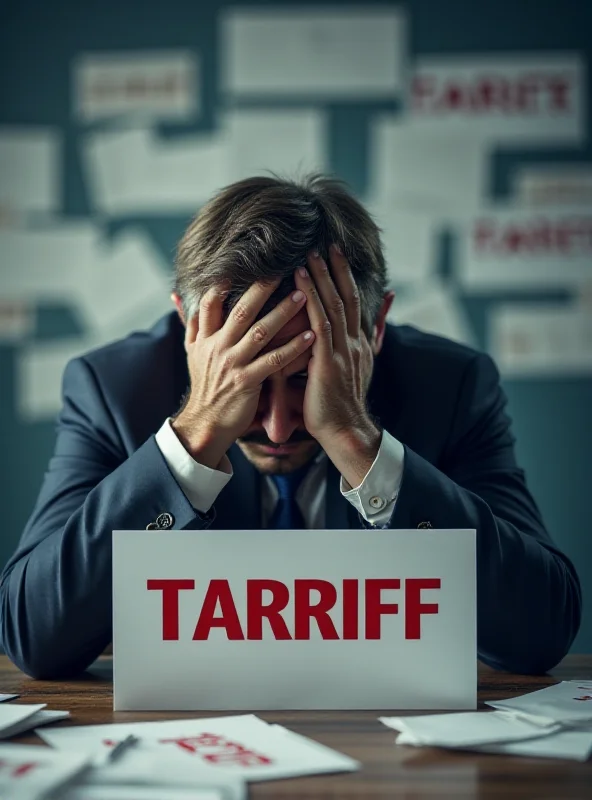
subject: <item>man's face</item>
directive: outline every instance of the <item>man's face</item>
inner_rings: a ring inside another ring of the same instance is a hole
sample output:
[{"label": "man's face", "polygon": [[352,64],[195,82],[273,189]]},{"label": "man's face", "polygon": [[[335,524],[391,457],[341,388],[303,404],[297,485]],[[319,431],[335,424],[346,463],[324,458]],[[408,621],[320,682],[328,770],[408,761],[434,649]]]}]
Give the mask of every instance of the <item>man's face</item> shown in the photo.
[{"label": "man's face", "polygon": [[[305,430],[303,418],[303,404],[306,385],[307,365],[311,354],[308,352],[263,383],[258,408],[254,419],[247,432],[236,441],[246,457],[262,473],[287,473],[297,469],[311,460],[320,450],[319,443]],[[302,309],[272,340],[262,353],[276,349],[311,327],[306,310]]]}]

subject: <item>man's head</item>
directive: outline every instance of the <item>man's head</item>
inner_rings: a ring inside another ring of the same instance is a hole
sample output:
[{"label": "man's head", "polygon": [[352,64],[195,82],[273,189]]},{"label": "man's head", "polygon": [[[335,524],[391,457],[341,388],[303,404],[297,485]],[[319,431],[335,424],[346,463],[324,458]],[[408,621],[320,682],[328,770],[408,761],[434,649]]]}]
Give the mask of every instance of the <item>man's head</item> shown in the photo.
[{"label": "man's head", "polygon": [[[265,177],[250,178],[227,187],[205,206],[190,225],[179,245],[176,266],[175,298],[184,321],[196,313],[201,297],[213,286],[231,286],[224,306],[227,313],[255,281],[281,279],[279,286],[261,312],[261,317],[294,289],[294,270],[307,263],[308,254],[316,248],[327,261],[330,243],[337,243],[348,260],[360,295],[362,328],[375,356],[380,349],[384,332],[384,321],[393,296],[386,293],[386,271],[378,228],[361,204],[353,198],[340,181],[315,175],[298,182]],[[263,472],[288,472],[308,462],[319,450],[318,444],[307,432],[303,424],[302,407],[306,385],[306,364],[310,356],[308,352],[305,358],[276,374],[263,385],[258,410],[251,426],[238,442],[246,456]],[[274,338],[267,350],[278,347],[309,327],[307,309],[303,309]]]}]

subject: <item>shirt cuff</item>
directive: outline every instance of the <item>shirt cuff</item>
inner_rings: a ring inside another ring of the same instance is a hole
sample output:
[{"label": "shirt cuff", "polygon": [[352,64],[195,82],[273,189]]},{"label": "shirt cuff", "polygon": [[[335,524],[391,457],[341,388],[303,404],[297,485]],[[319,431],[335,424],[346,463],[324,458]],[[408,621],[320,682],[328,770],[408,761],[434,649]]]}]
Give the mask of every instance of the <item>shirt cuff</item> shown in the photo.
[{"label": "shirt cuff", "polygon": [[195,461],[186,450],[172,428],[171,423],[171,418],[167,418],[155,437],[158,446],[173,476],[190,503],[198,512],[207,513],[222,490],[233,476],[232,464],[225,454],[219,465],[220,469],[212,469]]},{"label": "shirt cuff", "polygon": [[367,522],[374,526],[383,526],[387,525],[393,513],[401,484],[404,466],[404,448],[401,442],[384,430],[379,450],[373,463],[361,484],[353,489],[342,476],[340,486],[341,494],[354,506]]}]

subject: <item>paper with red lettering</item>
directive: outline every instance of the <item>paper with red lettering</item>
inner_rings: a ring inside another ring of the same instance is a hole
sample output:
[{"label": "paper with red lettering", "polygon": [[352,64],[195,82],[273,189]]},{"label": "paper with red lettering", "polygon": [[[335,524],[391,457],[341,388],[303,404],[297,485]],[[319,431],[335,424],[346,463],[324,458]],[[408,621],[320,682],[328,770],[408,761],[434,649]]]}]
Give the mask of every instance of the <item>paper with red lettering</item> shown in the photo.
[{"label": "paper with red lettering", "polygon": [[71,780],[85,768],[89,760],[87,755],[80,753],[65,753],[57,752],[46,747],[7,744],[9,745],[0,745],[0,798],[8,800],[41,800],[59,787]]},{"label": "paper with red lettering", "polygon": [[[108,761],[109,748],[103,742],[92,746],[94,756],[91,767],[76,784],[76,789],[66,796],[63,800],[89,800],[93,798],[122,800],[130,794],[134,800],[150,800],[156,793],[157,800],[211,800],[245,800],[247,793],[246,785],[243,779],[196,759],[189,759],[181,752],[177,753],[169,749],[155,747],[154,743],[141,741],[122,753],[114,762]],[[90,744],[85,738],[85,747]],[[64,749],[72,749],[64,744]]]},{"label": "paper with red lettering", "polygon": [[459,276],[466,289],[480,291],[502,291],[534,288],[543,285],[548,289],[555,288],[578,287],[590,281],[592,274],[592,209],[588,206],[534,209],[504,205],[485,207],[460,224],[458,232],[458,260]]},{"label": "paper with red lettering", "polygon": [[[268,724],[252,715],[204,719],[89,726],[38,731],[38,735],[50,745],[63,749],[91,752],[102,746],[110,747],[131,733],[141,738],[140,746],[145,753],[150,749],[160,754],[181,754],[186,761],[222,774],[235,776],[247,781],[260,781],[304,775],[357,770],[360,766],[357,761],[307,738]],[[129,758],[137,747],[129,751]]]},{"label": "paper with red lettering", "polygon": [[434,135],[434,144],[447,135],[470,135],[493,144],[527,145],[531,143],[538,146],[581,143],[585,138],[585,63],[577,53],[530,53],[526,54],[426,56],[417,59],[412,79],[409,116],[415,126],[428,130]]},{"label": "paper with red lettering", "polygon": [[565,681],[553,686],[549,687],[527,694],[505,700],[488,702],[488,706],[505,711],[509,711],[529,720],[534,720],[541,725],[552,726],[558,723],[566,727],[588,725],[592,728],[592,681]]},{"label": "paper with red lettering", "polygon": [[[214,710],[326,708],[474,709],[476,705],[476,581],[475,530],[401,531],[340,530],[284,531],[169,531],[166,538],[144,531],[114,532],[113,564],[114,704],[115,710]],[[438,662],[438,681],[433,680],[433,663]]]}]

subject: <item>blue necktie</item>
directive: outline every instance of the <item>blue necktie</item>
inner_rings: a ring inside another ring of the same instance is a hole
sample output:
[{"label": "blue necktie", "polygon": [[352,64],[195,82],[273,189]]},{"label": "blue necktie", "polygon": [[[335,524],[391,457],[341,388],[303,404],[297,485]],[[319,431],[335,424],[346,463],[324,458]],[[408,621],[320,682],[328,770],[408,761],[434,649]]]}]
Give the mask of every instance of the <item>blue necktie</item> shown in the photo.
[{"label": "blue necktie", "polygon": [[309,465],[303,467],[290,473],[273,475],[270,476],[278,491],[279,496],[274,510],[268,523],[268,528],[285,530],[294,529],[305,529],[306,525],[302,514],[296,502],[296,492],[306,473]]}]

